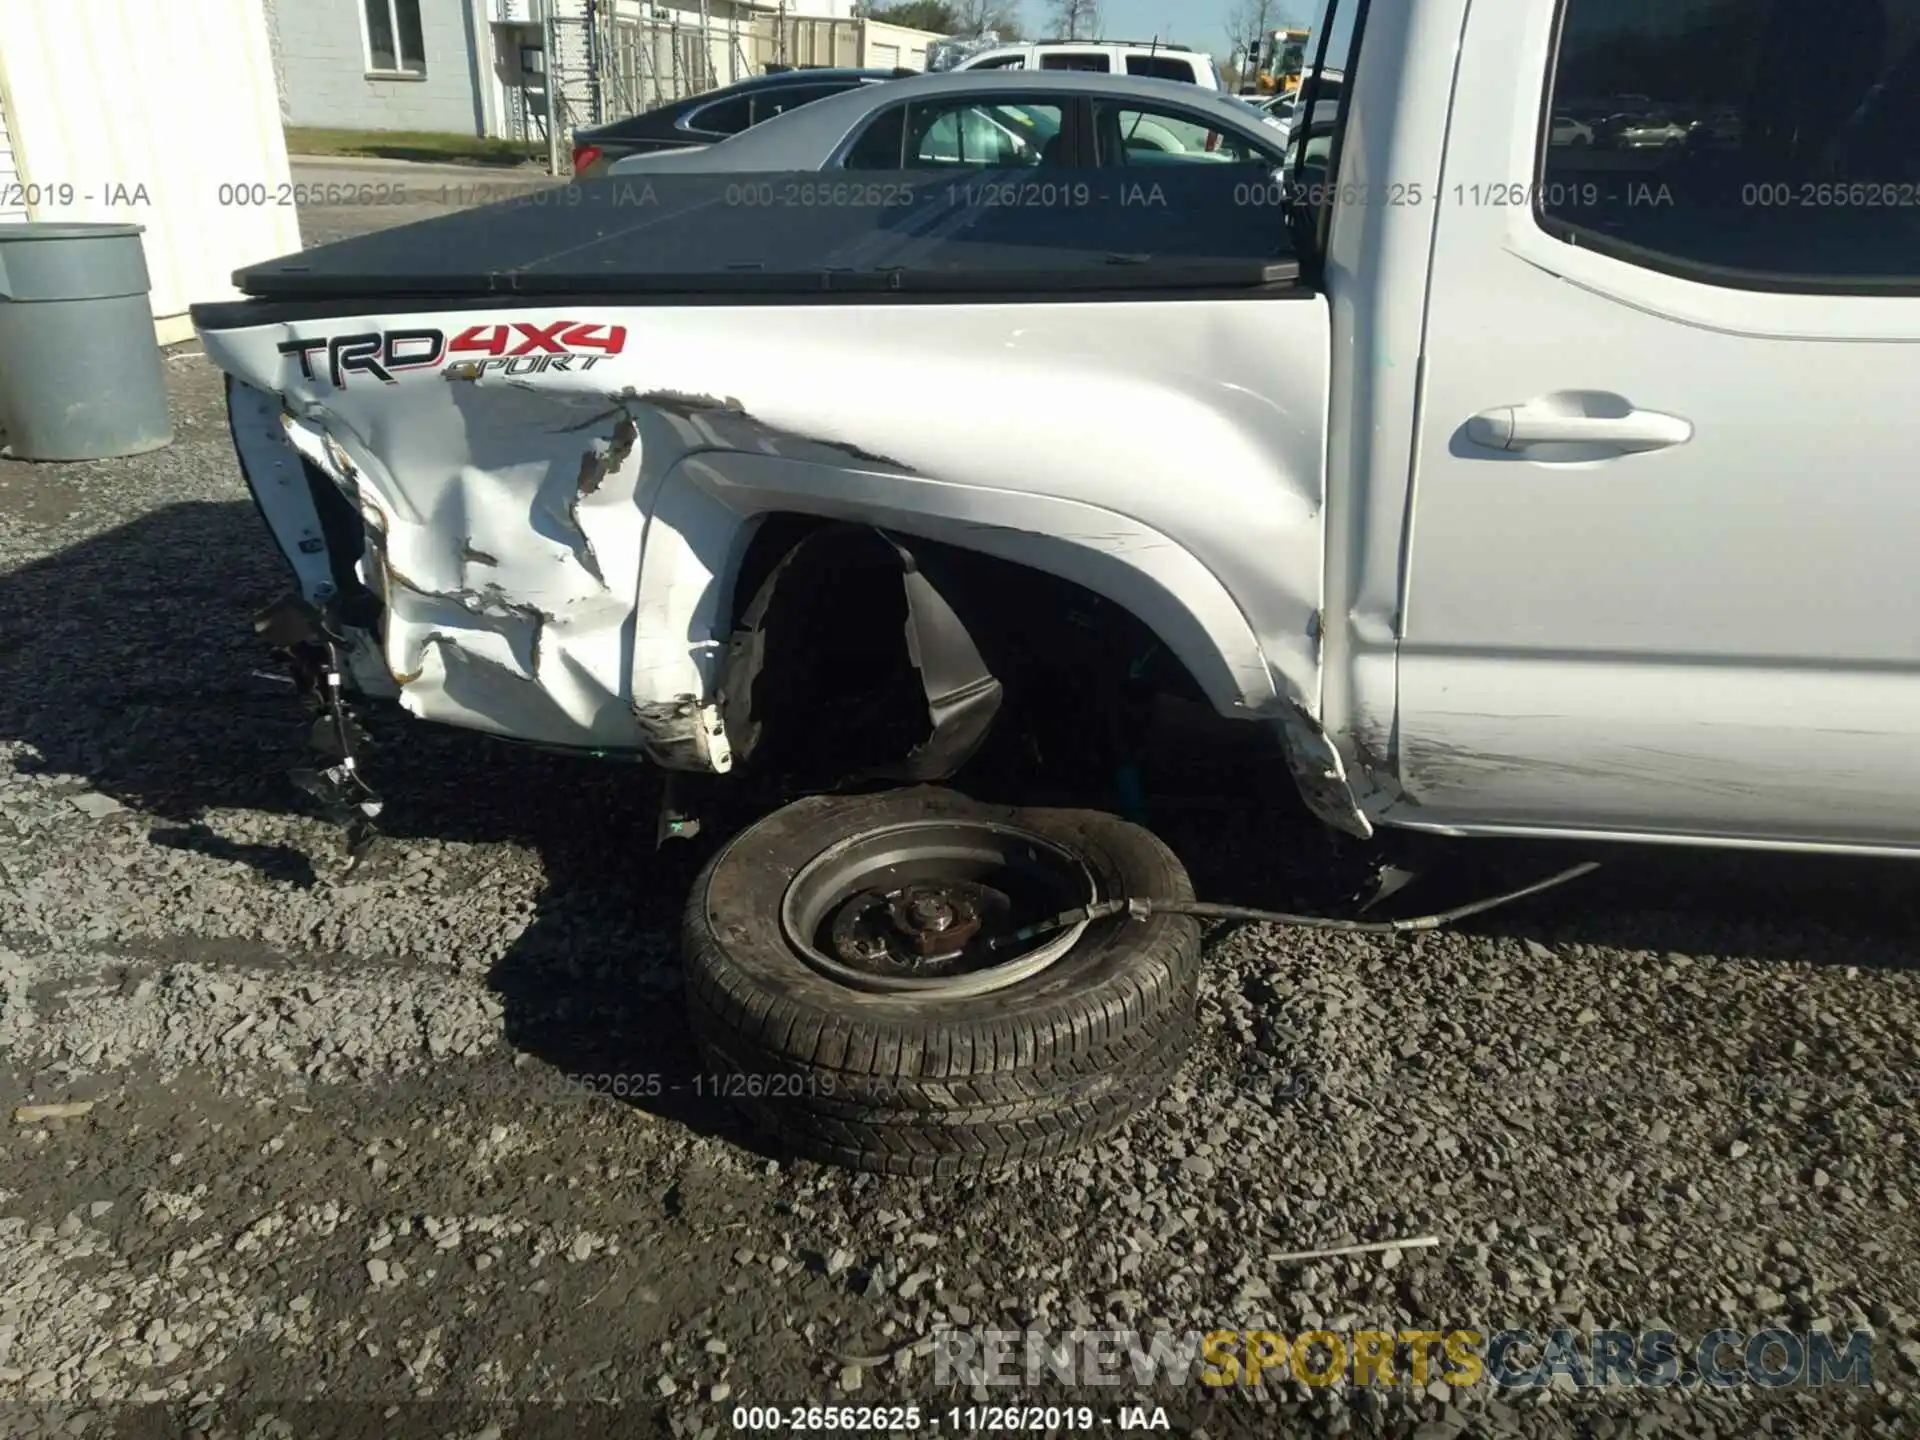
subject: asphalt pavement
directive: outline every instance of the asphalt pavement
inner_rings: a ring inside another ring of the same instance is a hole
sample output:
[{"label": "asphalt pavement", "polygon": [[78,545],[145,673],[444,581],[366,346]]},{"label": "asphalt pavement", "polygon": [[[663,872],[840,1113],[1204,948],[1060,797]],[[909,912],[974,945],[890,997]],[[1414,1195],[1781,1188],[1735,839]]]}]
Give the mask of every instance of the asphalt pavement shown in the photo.
[{"label": "asphalt pavement", "polygon": [[519,198],[562,184],[537,167],[496,167],[418,164],[400,161],[297,158],[290,174],[298,201],[302,240],[310,246],[434,217],[460,210]]}]

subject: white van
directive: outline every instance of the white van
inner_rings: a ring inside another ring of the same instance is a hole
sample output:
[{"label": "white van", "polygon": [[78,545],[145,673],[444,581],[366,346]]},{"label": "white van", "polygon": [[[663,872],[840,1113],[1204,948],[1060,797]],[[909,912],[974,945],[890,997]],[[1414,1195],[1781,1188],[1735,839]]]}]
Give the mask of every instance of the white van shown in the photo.
[{"label": "white van", "polygon": [[1042,41],[1011,44],[984,50],[953,67],[957,69],[1019,69],[1121,74],[1191,83],[1222,92],[1225,88],[1212,56],[1183,46],[1151,42]]}]

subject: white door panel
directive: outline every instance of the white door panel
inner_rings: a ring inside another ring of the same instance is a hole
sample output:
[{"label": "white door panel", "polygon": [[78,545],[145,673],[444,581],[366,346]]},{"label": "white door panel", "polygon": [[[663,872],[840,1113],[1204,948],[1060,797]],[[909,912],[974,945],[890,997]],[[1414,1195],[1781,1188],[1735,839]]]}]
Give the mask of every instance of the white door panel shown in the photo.
[{"label": "white door panel", "polygon": [[[1534,143],[1554,21],[1550,7],[1480,6],[1469,20],[1449,155],[1511,155],[1508,175],[1449,173],[1436,246],[1402,652],[1399,769],[1409,799],[1428,822],[1629,830],[1814,843],[1920,843],[1920,412],[1920,297],[1784,294],[1663,272],[1549,235],[1532,213]],[[1616,188],[1590,201],[1620,227],[1640,224],[1633,195],[1660,207],[1658,158],[1625,150],[1595,157],[1574,184]],[[1704,150],[1684,157],[1699,185],[1698,177],[1733,161]],[[1859,224],[1898,227],[1920,215],[1860,215]],[[1659,224],[1684,230],[1691,216],[1663,212]]]}]

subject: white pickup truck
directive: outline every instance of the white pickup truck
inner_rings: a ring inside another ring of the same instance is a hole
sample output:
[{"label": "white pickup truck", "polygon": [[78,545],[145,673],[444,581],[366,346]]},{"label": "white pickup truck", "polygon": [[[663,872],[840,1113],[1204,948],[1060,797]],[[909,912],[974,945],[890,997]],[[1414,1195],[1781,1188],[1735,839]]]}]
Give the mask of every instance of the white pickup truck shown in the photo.
[{"label": "white pickup truck", "polygon": [[[1869,853],[1920,850],[1920,0],[1847,0],[1809,52],[1799,11],[1745,0],[1403,0],[1324,17],[1315,32],[1347,35],[1339,118],[1304,135],[1293,161],[1104,168],[611,179],[324,248],[241,273],[248,299],[195,312],[208,352],[228,374],[235,446],[301,593],[262,622],[338,720],[340,746],[307,782],[352,812],[373,807],[352,762],[351,692],[451,724],[708,775],[776,774],[815,792],[726,842],[688,907],[688,996],[694,1029],[745,1104],[813,1155],[905,1172],[944,1172],[1057,1151],[1113,1127],[1179,1063],[1198,982],[1198,934],[1182,869],[1140,829],[1099,813],[1017,810],[962,799],[971,766],[1008,736],[1044,735],[1031,756],[1124,755],[1142,691],[1185,692],[1284,750],[1308,807],[1337,831],[1577,837]],[[1656,147],[1619,143],[1621,96],[1649,96],[1683,139]],[[1084,96],[1060,95],[1066,126],[1095,125]],[[1009,78],[1045,101],[1047,75]]]}]

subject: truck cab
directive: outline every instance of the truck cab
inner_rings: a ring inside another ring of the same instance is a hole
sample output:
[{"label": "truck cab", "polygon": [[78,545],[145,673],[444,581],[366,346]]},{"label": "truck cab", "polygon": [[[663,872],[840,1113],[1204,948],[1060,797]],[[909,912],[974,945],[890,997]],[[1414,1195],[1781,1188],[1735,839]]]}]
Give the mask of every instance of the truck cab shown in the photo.
[{"label": "truck cab", "polygon": [[[1849,5],[1832,52],[1783,97],[1771,60],[1799,33],[1785,6],[1724,4],[1688,10],[1477,1],[1371,9],[1350,75],[1324,275],[1353,328],[1336,342],[1329,387],[1327,622],[1320,718],[1356,772],[1380,783],[1370,809],[1379,822],[1458,833],[1631,835],[1748,844],[1914,849],[1920,841],[1920,640],[1910,621],[1920,584],[1899,557],[1920,538],[1910,426],[1897,407],[1920,386],[1920,223],[1906,141],[1920,112],[1920,7],[1906,0]],[[1559,102],[1617,97],[1620,109],[1739,112],[1732,145],[1674,126],[1646,145],[1600,131],[1589,145],[1553,144]]]}]

